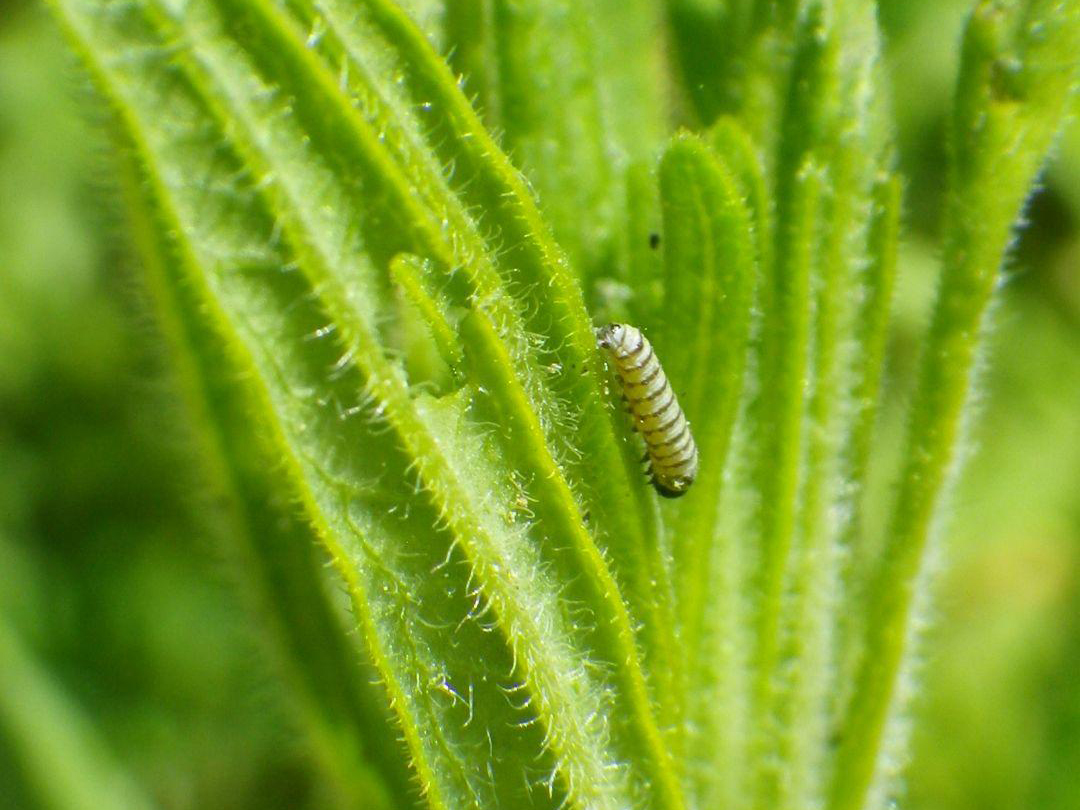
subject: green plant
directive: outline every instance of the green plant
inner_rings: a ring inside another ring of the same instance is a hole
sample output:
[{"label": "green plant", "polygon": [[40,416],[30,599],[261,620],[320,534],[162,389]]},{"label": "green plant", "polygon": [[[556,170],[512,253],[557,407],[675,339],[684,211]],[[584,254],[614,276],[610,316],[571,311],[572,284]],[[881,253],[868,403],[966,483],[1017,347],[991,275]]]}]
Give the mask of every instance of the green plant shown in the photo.
[{"label": "green plant", "polygon": [[[984,321],[1014,221],[1068,108],[1080,72],[1080,2],[979,2],[967,26],[953,119],[942,275],[890,520],[879,530],[867,519],[863,491],[870,463],[901,209],[872,3],[851,2],[415,2],[407,10],[388,0],[50,0],[108,104],[119,149],[116,169],[149,297],[171,346],[213,485],[228,494],[227,535],[294,701],[296,717],[328,782],[356,806],[433,808],[567,806],[583,808],[881,806],[895,789],[918,623],[928,597],[927,564],[944,516]],[[694,426],[702,457],[701,477],[684,500],[661,504],[642,479],[635,440],[613,402],[591,326],[624,317],[649,332]],[[322,545],[346,589],[371,661],[357,663],[311,553]],[[694,130],[665,141],[673,116]],[[666,53],[653,33],[663,21],[672,33]]]}]

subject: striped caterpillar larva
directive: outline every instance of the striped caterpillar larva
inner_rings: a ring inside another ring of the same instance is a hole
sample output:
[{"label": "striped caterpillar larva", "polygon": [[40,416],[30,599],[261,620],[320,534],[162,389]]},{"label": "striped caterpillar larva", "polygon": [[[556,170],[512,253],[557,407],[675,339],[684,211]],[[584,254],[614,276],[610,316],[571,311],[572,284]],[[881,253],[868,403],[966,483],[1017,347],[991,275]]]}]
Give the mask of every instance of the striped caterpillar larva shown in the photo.
[{"label": "striped caterpillar larva", "polygon": [[698,453],[690,428],[668,380],[651,345],[638,328],[624,324],[613,323],[597,329],[597,344],[608,351],[622,384],[624,397],[636,428],[646,444],[650,478],[659,494],[670,499],[684,495],[694,481],[698,468]]}]

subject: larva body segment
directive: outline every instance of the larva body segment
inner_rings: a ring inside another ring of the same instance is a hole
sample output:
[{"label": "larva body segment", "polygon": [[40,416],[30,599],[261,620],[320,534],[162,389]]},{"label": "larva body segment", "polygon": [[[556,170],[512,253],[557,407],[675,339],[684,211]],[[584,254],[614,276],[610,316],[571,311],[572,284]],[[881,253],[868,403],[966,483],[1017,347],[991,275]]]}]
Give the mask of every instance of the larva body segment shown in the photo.
[{"label": "larva body segment", "polygon": [[695,479],[698,468],[698,452],[688,423],[671,386],[650,343],[638,329],[630,325],[613,323],[597,329],[598,345],[608,351],[621,381],[625,398],[636,429],[645,441],[651,479],[658,493],[671,499],[685,494]]}]

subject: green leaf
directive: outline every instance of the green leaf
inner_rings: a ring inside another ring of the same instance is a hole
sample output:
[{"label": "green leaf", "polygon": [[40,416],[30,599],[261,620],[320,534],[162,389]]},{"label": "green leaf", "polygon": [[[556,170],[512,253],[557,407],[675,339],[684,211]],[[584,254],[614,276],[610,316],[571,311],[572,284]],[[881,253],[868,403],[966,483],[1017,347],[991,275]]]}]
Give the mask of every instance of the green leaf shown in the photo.
[{"label": "green leaf", "polygon": [[[792,57],[780,109],[775,160],[775,257],[762,290],[760,422],[763,439],[759,459],[762,566],[755,681],[757,725],[764,730],[758,807],[801,807],[822,801],[821,772],[826,766],[833,711],[828,707],[837,689],[839,652],[836,628],[842,613],[841,540],[862,485],[850,467],[859,372],[865,362],[858,323],[860,298],[869,297],[874,280],[865,276],[868,215],[875,178],[891,164],[889,132],[878,88],[878,34],[871,6],[840,1],[791,4]],[[818,228],[801,236],[813,244],[791,243],[800,215],[793,209],[808,161],[821,167]],[[781,776],[769,765],[777,761],[791,763]],[[787,25],[784,11],[779,10],[778,25]]]},{"label": "green leaf", "polygon": [[[595,376],[584,372],[595,353],[592,329],[581,294],[525,183],[481,123],[454,84],[453,75],[399,9],[383,0],[367,0],[375,30],[361,38],[342,10],[327,0],[316,8],[331,27],[316,44],[346,76],[366,76],[365,64],[385,65],[381,96],[392,99],[400,86],[411,95],[396,106],[405,121],[417,109],[426,114],[410,138],[384,138],[390,145],[427,138],[428,145],[452,171],[447,176],[429,175],[431,185],[451,184],[458,206],[482,211],[500,275],[517,306],[505,301],[494,278],[471,265],[471,249],[465,252],[462,270],[474,279],[471,295],[493,309],[496,322],[513,323],[520,313],[529,337],[514,336],[520,351],[515,361],[532,367],[523,375],[532,408],[538,412],[557,462],[570,468],[581,485],[577,492],[584,502],[581,515],[590,514],[613,555],[613,563],[635,570],[629,581],[647,576],[631,564],[658,544],[651,503],[641,488],[636,462],[627,455],[626,442],[617,446],[615,417],[603,404]],[[651,616],[650,597],[633,593],[628,595],[638,621],[650,622],[661,635],[667,625]],[[546,379],[555,397],[572,408],[564,413],[537,386]],[[524,478],[546,480],[551,470],[530,471]],[[613,474],[595,477],[593,463],[605,465]],[[381,131],[390,131],[395,122],[380,118]],[[577,425],[573,436],[559,426]],[[447,258],[443,264],[456,271],[456,263]],[[520,355],[534,347],[533,360]],[[381,41],[375,34],[384,33],[391,41]],[[397,54],[401,63],[385,63]],[[331,34],[340,38],[340,53]],[[614,460],[623,457],[621,471]]]},{"label": "green leaf", "polygon": [[973,368],[1014,222],[1066,114],[1080,79],[1080,3],[1033,0],[1026,2],[979,2],[967,24],[950,139],[950,183],[946,213],[943,275],[926,344],[907,439],[904,464],[883,556],[869,584],[865,647],[853,697],[845,717],[846,730],[838,756],[831,798],[833,808],[882,806],[897,752],[885,742],[903,711],[912,661],[913,634],[927,601],[926,559],[942,530],[946,498],[959,461],[957,448],[971,396]]},{"label": "green leaf", "polygon": [[366,686],[371,674],[356,661],[357,652],[329,603],[315,551],[316,538],[278,498],[274,480],[265,473],[274,466],[273,448],[258,447],[246,426],[257,407],[245,401],[243,389],[235,384],[244,372],[235,366],[201,314],[201,302],[193,295],[150,216],[153,202],[145,197],[137,168],[126,154],[117,165],[132,236],[159,328],[169,341],[178,383],[193,422],[193,436],[201,440],[206,485],[224,497],[221,544],[260,628],[265,647],[293,701],[295,721],[323,769],[323,775],[347,804],[362,801],[377,808],[408,807],[414,790],[381,695]]},{"label": "green leaf", "polygon": [[664,287],[662,217],[654,167],[651,161],[633,163],[628,167],[626,179],[627,187],[626,221],[619,275],[605,297],[602,290],[598,290],[597,320],[604,323],[625,321],[646,326],[656,322],[662,303]]},{"label": "green leaf", "polygon": [[631,160],[652,159],[665,131],[666,107],[661,89],[661,42],[654,34],[660,20],[653,0],[514,0],[449,0],[446,10],[447,37],[455,44],[450,63],[464,77],[466,90],[475,94],[486,124],[501,136],[501,144],[530,179],[555,234],[591,296],[596,278],[613,274],[618,247],[619,227],[625,199],[623,169]]},{"label": "green leaf", "polygon": [[717,701],[715,691],[731,687],[738,677],[733,658],[719,656],[721,628],[710,627],[708,617],[726,611],[725,631],[737,632],[737,590],[715,588],[715,582],[724,578],[723,564],[729,562],[717,547],[724,471],[743,388],[756,267],[750,215],[733,174],[704,142],[692,135],[678,136],[665,152],[660,164],[660,189],[664,223],[665,296],[662,321],[656,326],[655,345],[694,432],[701,462],[695,487],[666,515],[672,536],[680,643],[687,652],[680,687],[685,696],[679,715],[684,737],[675,744],[693,774],[689,793],[705,798],[724,779],[722,755],[736,745],[729,701]]},{"label": "green leaf", "polygon": [[437,290],[430,287],[435,275],[429,263],[411,254],[399,254],[391,261],[390,274],[395,283],[400,286],[408,300],[413,304],[430,333],[439,354],[445,363],[452,369],[459,369],[464,361],[463,350],[453,328],[449,301]]},{"label": "green leaf", "polygon": [[774,250],[775,204],[769,190],[760,144],[756,143],[734,117],[722,117],[714,124],[710,132],[711,145],[731,168],[743,197],[752,214],[752,226],[760,277],[768,277],[772,270]]},{"label": "green leaf", "polygon": [[[548,439],[564,418],[477,228],[430,158],[408,142],[418,134],[379,97],[392,98],[394,83],[372,74],[367,107],[351,109],[325,65],[304,45],[291,19],[270,5],[119,8],[72,2],[58,7],[80,42],[92,44],[91,64],[137,149],[160,226],[180,258],[185,283],[198,288],[217,328],[250,376],[262,420],[271,430],[300,500],[345,581],[405,735],[423,788],[436,807],[520,802],[539,784],[586,807],[626,806],[633,791],[664,807],[679,803],[637,659],[631,620],[556,457]],[[472,387],[442,400],[415,395],[382,342],[374,307],[387,299],[386,263],[404,248],[430,254],[439,271],[462,278],[465,354],[480,360]],[[461,757],[493,746],[506,753],[505,771],[470,767]],[[584,432],[617,453],[610,419],[593,396],[590,410],[602,421]],[[510,438],[486,432],[482,415],[494,407],[516,427]],[[495,183],[507,178],[505,165],[479,155]],[[564,371],[585,395],[596,383]],[[556,292],[555,308],[573,307],[574,298]],[[653,763],[631,772],[617,762]],[[447,632],[454,632],[454,651],[444,650]]]},{"label": "green leaf", "polygon": [[809,372],[812,319],[810,287],[822,228],[820,203],[825,172],[810,161],[795,175],[790,206],[777,233],[777,266],[771,279],[766,279],[762,288],[763,313],[760,390],[764,392],[754,418],[762,452],[757,468],[762,538],[755,589],[756,606],[752,696],[757,743],[753,751],[762,794],[774,798],[779,789],[778,762],[766,753],[778,742],[780,718],[774,714],[775,708],[785,574],[796,528],[804,412],[806,407],[806,379]]},{"label": "green leaf", "polygon": [[[1077,78],[1077,7],[1054,16],[1050,0],[979,5],[969,28],[954,124],[944,277],[913,412],[899,497],[884,539],[865,521],[901,209],[873,4],[859,0],[629,0],[457,0],[403,4],[382,0],[49,0],[111,110],[135,241],[214,490],[229,495],[222,532],[320,778],[340,801],[392,808],[623,808],[877,806],[890,785],[914,653],[908,638],[925,596],[926,549],[940,521],[988,303],[1016,213],[1062,118]],[[685,498],[660,501],[640,469],[641,442],[620,409],[593,331],[599,318],[627,319],[648,333],[693,427],[702,465]],[[354,651],[318,569],[319,554],[330,558],[365,651]],[[667,142],[669,109],[705,132],[682,132]],[[655,27],[662,16],[671,29],[671,66]]]}]

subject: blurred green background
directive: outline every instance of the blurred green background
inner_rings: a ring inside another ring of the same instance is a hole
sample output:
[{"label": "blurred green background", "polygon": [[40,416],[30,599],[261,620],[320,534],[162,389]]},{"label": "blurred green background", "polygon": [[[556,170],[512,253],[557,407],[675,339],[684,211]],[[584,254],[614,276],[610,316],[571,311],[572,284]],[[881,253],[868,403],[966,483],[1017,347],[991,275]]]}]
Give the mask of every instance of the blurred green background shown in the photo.
[{"label": "blurred green background", "polygon": [[[203,516],[206,498],[170,387],[166,360],[139,299],[138,285],[119,236],[102,140],[92,124],[96,113],[57,31],[37,3],[0,0],[0,691],[34,680],[65,701],[35,705],[31,723],[62,715],[126,768],[161,806],[169,808],[322,807],[318,780],[289,729],[279,694],[215,545],[214,526]],[[917,708],[905,806],[916,808],[1080,808],[1080,338],[1080,127],[1072,128],[1032,202],[1002,299],[966,476],[959,490]],[[943,180],[944,128],[966,0],[882,0],[881,5],[907,190],[907,225],[889,377],[889,419],[898,426],[937,270],[937,226]],[[35,781],[43,766],[19,756],[20,721],[0,708],[0,808],[37,808]]]}]

